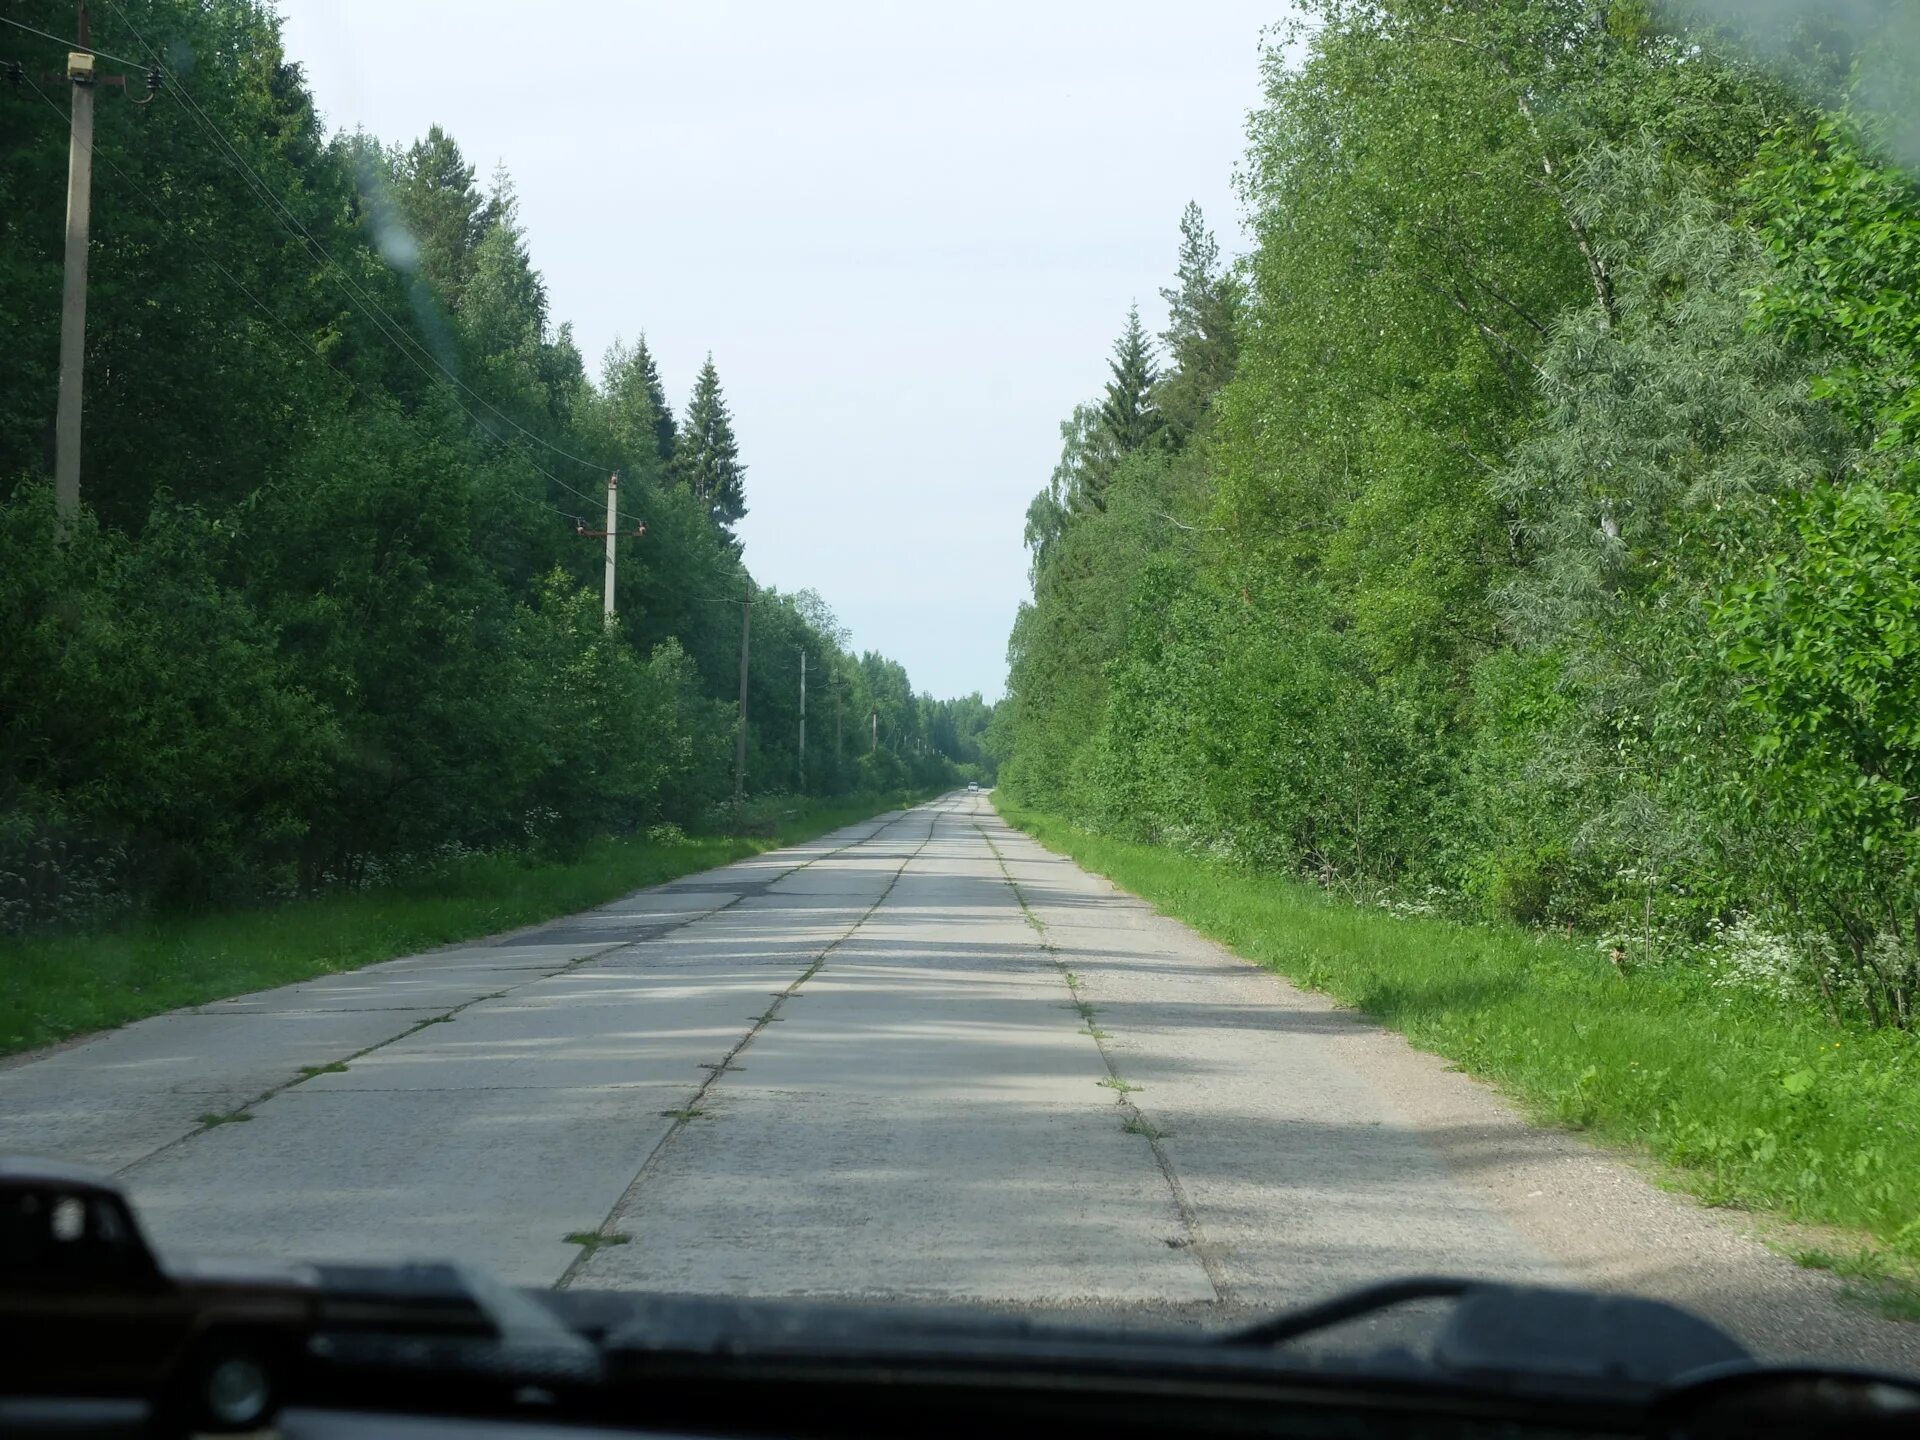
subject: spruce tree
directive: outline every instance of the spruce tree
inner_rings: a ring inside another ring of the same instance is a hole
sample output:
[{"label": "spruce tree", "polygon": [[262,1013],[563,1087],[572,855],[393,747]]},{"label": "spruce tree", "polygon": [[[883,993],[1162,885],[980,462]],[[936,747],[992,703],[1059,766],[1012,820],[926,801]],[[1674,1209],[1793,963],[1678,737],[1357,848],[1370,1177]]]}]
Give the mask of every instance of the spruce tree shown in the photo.
[{"label": "spruce tree", "polygon": [[[1061,463],[1074,473],[1065,487],[1072,510],[1105,510],[1105,492],[1116,464],[1127,455],[1148,449],[1160,442],[1164,423],[1154,399],[1158,373],[1136,304],[1129,308],[1127,326],[1113,348],[1109,380],[1082,433],[1068,435],[1069,447]],[[1062,479],[1056,470],[1056,484]]]},{"label": "spruce tree", "polygon": [[499,219],[497,199],[483,195],[475,183],[476,173],[451,136],[435,124],[424,139],[393,155],[391,200],[405,228],[403,234],[381,238],[389,258],[405,269],[417,269],[445,305],[459,310],[475,269],[480,247]]},{"label": "spruce tree", "polygon": [[671,462],[676,449],[677,425],[670,406],[667,401],[656,363],[646,343],[643,331],[638,341],[634,355],[634,364],[638,371],[654,417],[653,430],[656,451],[663,462]]},{"label": "spruce tree", "polygon": [[1162,336],[1171,365],[1155,396],[1174,442],[1183,443],[1200,424],[1219,389],[1230,379],[1238,354],[1234,323],[1240,297],[1236,278],[1220,266],[1218,246],[1197,204],[1189,201],[1180,221],[1181,239],[1176,286],[1160,291],[1169,306],[1169,326]]},{"label": "spruce tree", "polygon": [[673,462],[677,425],[661,388],[658,370],[642,336],[631,348],[616,339],[607,352],[602,365],[602,391],[605,401],[605,413],[613,438],[631,465],[637,465],[644,471],[656,474]]},{"label": "spruce tree", "polygon": [[543,277],[534,269],[518,219],[517,197],[504,167],[496,169],[484,210],[491,219],[472,253],[467,282],[458,307],[458,320],[470,343],[485,357],[512,356],[533,367],[535,355],[547,337],[548,303]]},{"label": "spruce tree", "polygon": [[744,499],[744,467],[740,462],[729,413],[710,353],[698,375],[677,444],[676,469],[680,477],[705,504],[716,527],[731,538],[733,525],[748,512]]},{"label": "spruce tree", "polygon": [[1109,365],[1110,375],[1099,410],[1102,427],[1115,454],[1124,455],[1147,448],[1155,442],[1163,423],[1153,396],[1159,373],[1152,357],[1150,343],[1141,324],[1137,305],[1130,306],[1126,329],[1116,343]]}]

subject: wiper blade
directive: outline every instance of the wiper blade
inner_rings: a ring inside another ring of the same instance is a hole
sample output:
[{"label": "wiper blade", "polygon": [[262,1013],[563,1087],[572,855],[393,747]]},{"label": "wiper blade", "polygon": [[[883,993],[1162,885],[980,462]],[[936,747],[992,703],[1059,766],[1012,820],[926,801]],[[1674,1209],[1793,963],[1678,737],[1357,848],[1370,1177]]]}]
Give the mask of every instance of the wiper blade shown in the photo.
[{"label": "wiper blade", "polygon": [[1432,1299],[1456,1299],[1476,1291],[1491,1288],[1483,1283],[1452,1277],[1410,1277],[1365,1286],[1316,1304],[1283,1313],[1216,1337],[1216,1344],[1232,1346],[1275,1346],[1409,1303]]},{"label": "wiper blade", "polygon": [[1658,1388],[1704,1368],[1752,1361],[1751,1354],[1722,1329],[1674,1305],[1635,1296],[1431,1276],[1405,1278],[1375,1284],[1221,1335],[1215,1343],[1229,1347],[1275,1347],[1411,1303],[1439,1299],[1455,1301],[1427,1351],[1426,1361],[1443,1374],[1460,1378],[1587,1380]]},{"label": "wiper blade", "polygon": [[481,1335],[494,1334],[493,1322],[471,1289],[468,1274],[451,1263],[435,1262],[383,1265],[322,1262],[311,1267],[317,1281],[315,1316],[320,1329],[358,1328],[412,1329],[424,1332]]},{"label": "wiper blade", "polygon": [[[396,1267],[385,1273],[371,1267],[331,1267],[332,1306],[324,1306],[307,1348],[314,1360],[355,1371],[461,1375],[515,1382],[593,1386],[605,1377],[598,1347],[562,1320],[542,1300],[479,1269],[459,1264]],[[352,1294],[350,1306],[341,1305],[342,1293]]]}]

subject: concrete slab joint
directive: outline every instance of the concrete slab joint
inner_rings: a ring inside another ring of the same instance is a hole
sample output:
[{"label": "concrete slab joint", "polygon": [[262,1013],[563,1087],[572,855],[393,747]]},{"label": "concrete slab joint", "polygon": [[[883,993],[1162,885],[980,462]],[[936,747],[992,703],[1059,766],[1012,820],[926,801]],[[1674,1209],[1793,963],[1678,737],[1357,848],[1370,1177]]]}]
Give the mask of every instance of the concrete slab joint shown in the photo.
[{"label": "concrete slab joint", "polygon": [[1764,1351],[1920,1368],[1920,1331],[1846,1306],[1832,1277],[1799,1270],[1755,1241],[1744,1224],[1655,1189],[1633,1167],[1570,1136],[1530,1127],[1494,1094],[1350,1012],[1243,961],[1006,826],[984,795],[958,795],[536,927],[145,1021],[0,1072],[0,1150],[47,1154],[120,1171],[161,1248],[282,1257],[389,1259],[446,1255],[487,1265],[515,1283],[678,1292],[914,1299],[1223,1324],[1388,1275],[1441,1271],[1629,1289],[1676,1299],[1731,1327]]}]

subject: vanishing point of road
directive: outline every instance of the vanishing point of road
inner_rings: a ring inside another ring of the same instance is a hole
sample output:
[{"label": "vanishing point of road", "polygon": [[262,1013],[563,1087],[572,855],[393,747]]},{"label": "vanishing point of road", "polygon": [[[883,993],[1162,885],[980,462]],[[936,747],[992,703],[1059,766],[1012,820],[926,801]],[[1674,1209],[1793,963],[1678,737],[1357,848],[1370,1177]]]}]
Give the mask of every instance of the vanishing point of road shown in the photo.
[{"label": "vanishing point of road", "polygon": [[0,1150],[79,1161],[119,1175],[162,1249],[283,1258],[459,1258],[524,1284],[743,1295],[910,1299],[1204,1322],[1234,1320],[1384,1276],[1446,1272],[1623,1289],[1675,1299],[1723,1322],[1760,1350],[1920,1368],[1920,1327],[1882,1320],[1761,1243],[1745,1218],[1701,1209],[1577,1138],[1529,1126],[1487,1089],[1344,1010],[1238,958],[1005,826],[984,796],[955,795],[529,929],[147,1020],[0,1068]]}]

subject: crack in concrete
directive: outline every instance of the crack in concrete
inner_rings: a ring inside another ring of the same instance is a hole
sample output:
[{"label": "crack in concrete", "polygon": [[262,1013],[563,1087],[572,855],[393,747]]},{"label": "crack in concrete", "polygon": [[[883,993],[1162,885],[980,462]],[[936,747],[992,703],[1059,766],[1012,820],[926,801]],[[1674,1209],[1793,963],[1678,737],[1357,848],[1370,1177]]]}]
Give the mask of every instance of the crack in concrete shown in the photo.
[{"label": "crack in concrete", "polygon": [[[941,812],[935,811],[928,816],[928,832],[911,853],[902,860],[883,891],[846,930],[821,949],[804,971],[779,993],[765,1013],[752,1017],[753,1024],[717,1064],[703,1063],[706,1074],[685,1106],[643,1159],[632,1180],[611,1207],[596,1233],[610,1234],[612,1225],[658,1166],[674,1139],[695,1119],[705,1115],[700,1108],[709,1090],[729,1071],[741,1069],[733,1063],[768,1025],[784,1018],[775,1013],[823,968],[829,956],[855,935],[890,897],[905,871],[932,840]],[[568,1288],[592,1255],[592,1248],[586,1248],[573,1259],[551,1287],[556,1290]],[[911,811],[900,820],[912,817]]]},{"label": "crack in concrete", "polygon": [[1196,1211],[1161,1140],[1171,1133],[1155,1126],[1130,1098],[1130,1091],[1140,1089],[1122,1076],[1106,1042],[1111,1036],[1092,1021],[1097,1008],[1080,997],[1081,982],[1063,960],[1048,931],[1010,871],[1003,853],[976,818],[971,824],[993,855],[1027,922],[1038,937],[1037,944],[1068,986],[1072,1007],[1086,1020],[1088,1028],[1079,1032],[1091,1037],[1107,1072],[1106,1086],[1115,1090],[1117,1106],[1122,1115],[1122,1131],[1146,1140],[1186,1231],[1184,1243],[1170,1246],[1185,1250],[1201,1265],[1218,1305],[1226,1307],[1234,1303],[1213,1244],[1206,1239]]},{"label": "crack in concrete", "polygon": [[[542,970],[524,981],[498,991],[472,997],[439,1016],[424,1019],[387,1038],[324,1064],[349,1065],[355,1060],[399,1042],[432,1025],[452,1022],[462,1011],[484,1001],[497,1000],[538,983],[566,974],[620,951],[646,945],[734,907],[747,897],[743,892],[727,904],[690,914],[685,919],[644,937],[615,941],[549,970]],[[913,814],[911,810],[876,827],[871,833],[788,868],[765,884],[769,885],[872,840]],[[267,1101],[314,1078],[310,1073],[297,1073],[290,1078],[259,1093],[234,1108],[219,1124],[232,1123],[232,1119],[251,1119],[249,1112]],[[203,1122],[113,1171],[116,1177],[125,1175],[152,1160],[182,1146],[217,1126]],[[307,1011],[247,1012],[256,1015],[291,1013],[340,1013]],[[528,933],[524,930],[509,932],[509,936]],[[350,1093],[373,1093],[359,1090]]]},{"label": "crack in concrete", "polygon": [[579,1092],[608,1093],[659,1088],[668,1082],[657,1081],[538,1084],[467,1084],[447,1086],[414,1085],[402,1086],[354,1086],[314,1092],[328,1095],[419,1094],[447,1094],[517,1092]]}]

